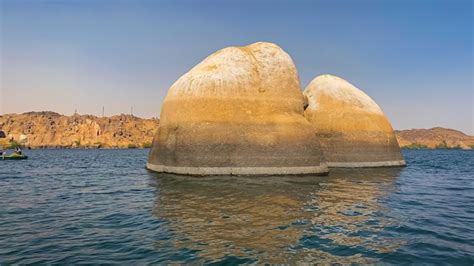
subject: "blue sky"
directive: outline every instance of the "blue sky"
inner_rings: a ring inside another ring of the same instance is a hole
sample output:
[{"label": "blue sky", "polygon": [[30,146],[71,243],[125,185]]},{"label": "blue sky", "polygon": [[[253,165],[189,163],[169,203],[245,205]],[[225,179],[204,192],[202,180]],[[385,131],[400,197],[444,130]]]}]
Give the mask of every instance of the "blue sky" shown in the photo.
[{"label": "blue sky", "polygon": [[467,1],[394,0],[380,1],[158,1],[69,0],[43,1],[1,0],[1,56],[0,113],[50,110],[69,115],[75,112],[100,115],[104,105],[106,115],[128,113],[133,105],[135,115],[145,117],[159,116],[162,101],[170,85],[179,77],[214,51],[233,45],[244,45],[259,41],[276,42],[291,55],[297,66],[303,88],[317,75],[328,73],[343,77],[370,95],[382,108],[394,127],[399,129],[441,126],[459,129],[474,135],[473,56],[473,1]]}]

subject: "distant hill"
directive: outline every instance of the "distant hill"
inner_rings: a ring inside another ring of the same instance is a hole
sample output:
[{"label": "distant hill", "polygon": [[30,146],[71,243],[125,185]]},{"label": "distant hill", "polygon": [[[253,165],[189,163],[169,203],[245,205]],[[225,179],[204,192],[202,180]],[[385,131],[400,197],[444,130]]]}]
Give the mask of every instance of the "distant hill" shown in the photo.
[{"label": "distant hill", "polygon": [[118,148],[149,147],[159,123],[159,119],[144,119],[129,115],[117,115],[109,117],[99,117],[91,115],[77,115],[67,116],[52,112],[29,112],[21,114],[10,114],[0,115],[0,129],[7,136],[3,140],[3,146],[6,146],[10,139],[29,147],[34,148],[74,148],[78,147],[103,148]]},{"label": "distant hill", "polygon": [[[145,119],[129,115],[117,115],[109,117],[99,117],[91,115],[77,115],[67,116],[52,112],[30,112],[21,114],[10,114],[0,115],[0,146],[6,147],[11,145],[10,140],[14,140],[14,144],[18,143],[33,148],[141,148],[150,146],[159,123],[159,119]],[[395,131],[400,146],[404,148],[456,148],[469,149],[474,148],[474,137],[452,129],[436,127],[429,129],[421,129],[399,130]]]},{"label": "distant hill", "polygon": [[439,127],[428,129],[420,129],[400,130],[396,130],[395,132],[399,143],[402,148],[449,148],[474,149],[474,136],[467,135],[462,132],[457,130]]}]

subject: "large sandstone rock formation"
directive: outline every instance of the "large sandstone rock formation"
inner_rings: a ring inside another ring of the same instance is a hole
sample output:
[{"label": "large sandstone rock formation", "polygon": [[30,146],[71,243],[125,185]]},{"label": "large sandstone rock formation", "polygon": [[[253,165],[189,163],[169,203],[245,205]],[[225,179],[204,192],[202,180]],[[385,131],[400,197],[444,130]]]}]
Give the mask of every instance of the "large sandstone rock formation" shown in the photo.
[{"label": "large sandstone rock formation", "polygon": [[275,44],[259,42],[245,47],[229,47],[216,52],[197,65],[179,79],[171,86],[162,106],[160,127],[155,136],[147,167],[153,171],[197,175],[263,175],[286,174],[314,174],[327,173],[327,167],[322,161],[322,155],[319,144],[309,123],[303,116],[304,98],[300,90],[298,74],[291,57]]},{"label": "large sandstone rock formation", "polygon": [[406,165],[391,125],[378,105],[366,94],[342,78],[330,75],[323,75],[316,78],[305,88],[304,93],[308,101],[308,105],[305,111],[305,116],[312,124],[319,139],[329,166],[338,167],[363,167],[396,166]]}]

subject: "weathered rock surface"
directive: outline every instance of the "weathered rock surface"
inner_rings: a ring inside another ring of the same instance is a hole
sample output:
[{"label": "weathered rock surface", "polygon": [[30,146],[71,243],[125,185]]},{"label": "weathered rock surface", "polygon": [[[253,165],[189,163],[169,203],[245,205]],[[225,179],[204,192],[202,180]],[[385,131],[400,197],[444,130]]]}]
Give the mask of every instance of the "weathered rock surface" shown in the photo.
[{"label": "weathered rock surface", "polygon": [[322,75],[314,79],[304,90],[304,94],[307,98],[308,105],[305,111],[305,116],[311,123],[320,142],[329,166],[338,167],[372,167],[406,165],[391,125],[378,105],[366,94],[342,78],[330,75]]},{"label": "weathered rock surface", "polygon": [[33,148],[63,148],[86,147],[120,148],[149,146],[159,123],[158,119],[143,119],[129,115],[120,115],[109,117],[98,117],[90,115],[80,115],[66,116],[51,112],[30,112],[22,114],[10,114],[0,115],[0,130],[4,131],[7,136],[3,141],[6,142],[11,139]]},{"label": "weathered rock surface", "polygon": [[153,171],[198,175],[260,175],[287,174],[315,174],[327,172],[318,142],[310,125],[303,115],[304,99],[300,89],[297,71],[291,57],[275,44],[259,42],[245,47],[229,47],[216,52],[197,65],[175,82],[170,88],[162,106],[160,126],[154,140],[147,167]]},{"label": "weathered rock surface", "polygon": [[457,130],[439,127],[428,129],[420,129],[400,130],[396,130],[395,132],[399,143],[402,148],[411,148],[415,149],[422,148],[427,148],[431,149],[436,148],[449,148],[472,149],[474,148],[474,136],[467,135],[462,132]]}]

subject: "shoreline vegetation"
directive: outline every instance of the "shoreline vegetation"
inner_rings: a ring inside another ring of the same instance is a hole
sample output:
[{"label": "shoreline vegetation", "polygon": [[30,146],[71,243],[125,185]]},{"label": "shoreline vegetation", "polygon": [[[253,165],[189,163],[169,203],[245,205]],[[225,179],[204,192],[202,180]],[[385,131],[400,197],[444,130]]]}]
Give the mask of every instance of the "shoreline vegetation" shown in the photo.
[{"label": "shoreline vegetation", "polygon": [[473,145],[466,149],[467,148],[463,148],[459,145],[453,147],[445,146],[442,143],[438,145],[433,148],[431,148],[426,145],[421,144],[417,143],[411,143],[413,144],[402,146],[401,145],[401,149],[414,150],[412,149],[419,150],[463,150],[472,150],[474,149],[474,145]]},{"label": "shoreline vegetation", "polygon": [[[71,116],[67,116],[52,112],[29,112],[21,114],[6,114],[0,115],[0,149],[13,149],[19,147],[34,149],[144,149],[151,148],[154,134],[159,125],[159,119],[155,118],[146,119],[124,114],[107,117],[101,117],[90,115],[83,115],[75,114]],[[474,149],[474,137],[453,129],[437,127],[429,129],[394,130],[401,149],[460,149],[469,150]]]},{"label": "shoreline vegetation", "polygon": [[32,147],[28,145],[18,143],[17,141],[13,141],[5,143],[0,141],[0,149],[11,150],[16,148],[19,147],[23,149],[111,149],[109,150],[116,149],[150,149],[151,147],[151,143],[144,143],[141,145],[130,144],[125,147],[113,146],[105,146],[100,144],[88,146],[82,145],[59,146],[51,146],[47,145],[41,146],[36,146]]},{"label": "shoreline vegetation", "polygon": [[435,127],[428,129],[395,130],[395,133],[400,146],[403,149],[458,149],[469,150],[474,149],[474,137],[457,130],[439,127]]},{"label": "shoreline vegetation", "polygon": [[[8,144],[0,145],[1,149],[10,150],[14,149],[17,147],[24,149],[76,149],[80,150],[89,149],[119,150],[134,149],[151,149],[151,143],[145,143],[139,146],[132,144],[127,145],[126,147],[110,146],[104,146],[99,144],[90,146],[77,145],[63,146],[47,146],[49,145],[31,147],[31,146],[19,144],[18,142],[13,141]],[[426,145],[417,143],[413,143],[409,145],[400,146],[401,149],[410,150],[474,150],[474,144],[468,148],[463,148],[459,145],[455,146],[449,146],[445,143],[441,143],[433,147],[429,147]]]},{"label": "shoreline vegetation", "polygon": [[[87,146],[78,144],[66,146],[51,146],[47,145],[39,146],[32,147],[27,145],[21,144],[14,140],[7,144],[0,142],[0,146],[2,149],[9,150],[19,147],[23,149],[100,149],[109,150],[142,149],[151,149],[152,144],[148,142],[141,145],[130,144],[125,147],[113,146],[108,146],[100,144]],[[452,146],[448,146],[446,142],[444,141],[434,147],[430,147],[426,145],[418,143],[413,143],[408,145],[400,146],[401,149],[412,150],[474,150],[474,145],[471,145],[468,149],[464,148],[460,145]]]}]

